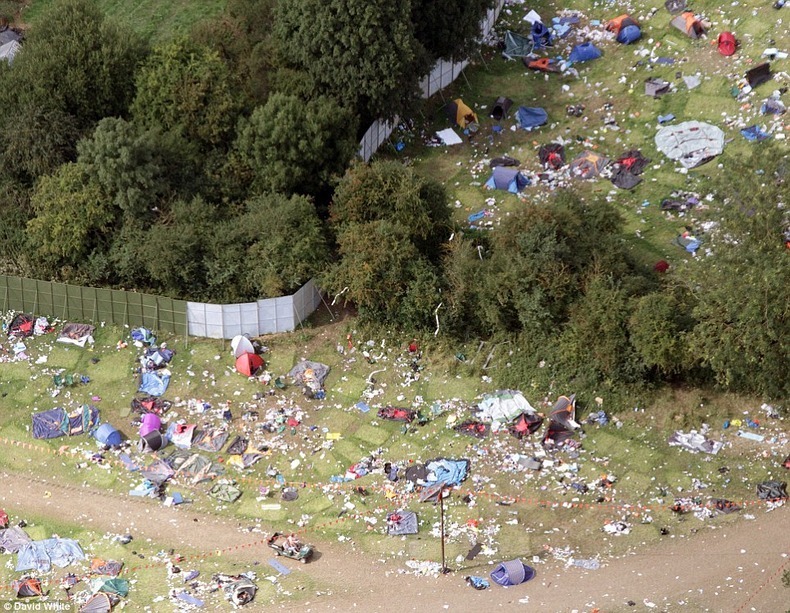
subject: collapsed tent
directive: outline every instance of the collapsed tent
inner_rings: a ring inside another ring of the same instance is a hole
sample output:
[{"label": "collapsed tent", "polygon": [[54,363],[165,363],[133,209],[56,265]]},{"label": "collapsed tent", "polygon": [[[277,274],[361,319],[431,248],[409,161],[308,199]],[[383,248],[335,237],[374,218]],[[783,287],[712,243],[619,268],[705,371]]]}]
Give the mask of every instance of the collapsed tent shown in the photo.
[{"label": "collapsed tent", "polygon": [[240,578],[225,586],[224,591],[227,598],[236,605],[242,606],[252,601],[257,591],[257,586],[249,579],[245,577]]},{"label": "collapsed tent", "polygon": [[153,413],[160,416],[166,413],[171,408],[172,403],[159,397],[151,396],[147,396],[140,398],[133,398],[131,402],[131,407],[133,411],[143,414],[146,413]]},{"label": "collapsed tent", "polygon": [[511,167],[516,166],[520,166],[520,161],[512,157],[506,155],[500,157],[494,158],[489,162],[489,166],[493,168],[499,166]]},{"label": "collapsed tent", "polygon": [[489,189],[495,189],[507,191],[511,193],[519,193],[526,187],[530,185],[530,180],[517,169],[503,166],[495,166],[493,170],[492,174],[485,184],[485,187]]},{"label": "collapsed tent", "polygon": [[168,439],[177,447],[184,449],[191,447],[196,427],[196,424],[190,424],[172,423],[168,426],[166,434]]},{"label": "collapsed tent", "polygon": [[139,327],[134,329],[130,332],[130,336],[132,340],[138,343],[146,345],[152,345],[156,343],[156,338],[154,334],[151,330],[144,327]]},{"label": "collapsed tent", "polygon": [[651,77],[645,80],[645,94],[654,98],[657,98],[669,92],[671,88],[671,83],[658,77]]},{"label": "collapsed tent", "polygon": [[536,413],[527,413],[525,412],[518,416],[513,422],[508,425],[508,431],[515,437],[520,440],[524,437],[537,431],[543,422],[543,417]]},{"label": "collapsed tent", "polygon": [[750,87],[754,88],[772,79],[773,75],[770,69],[770,63],[766,62],[751,69],[745,73],[745,77]]},{"label": "collapsed tent", "polygon": [[531,130],[546,124],[548,120],[547,112],[543,108],[535,107],[527,107],[521,106],[517,111],[516,117],[519,125],[522,129]]},{"label": "collapsed tent", "polygon": [[6,60],[10,65],[21,48],[21,44],[17,41],[13,40],[1,45],[0,46],[0,60]]},{"label": "collapsed tent", "polygon": [[18,339],[27,337],[33,335],[34,321],[33,316],[28,314],[18,313],[12,320],[7,332],[9,337],[14,337]]},{"label": "collapsed tent", "polygon": [[513,102],[510,98],[504,97],[498,97],[494,103],[490,115],[492,118],[498,121],[503,119],[508,116],[509,110],[513,104]]},{"label": "collapsed tent", "polygon": [[153,484],[158,486],[164,483],[174,476],[175,472],[171,466],[164,460],[156,460],[140,470],[140,474]]},{"label": "collapsed tent", "polygon": [[83,348],[88,343],[93,344],[93,334],[95,327],[88,324],[66,323],[63,327],[56,341],[61,343],[72,344]]},{"label": "collapsed tent", "polygon": [[528,566],[519,560],[511,560],[499,564],[490,574],[492,580],[496,583],[502,586],[512,586],[521,584],[532,579],[536,574],[534,569]]},{"label": "collapsed tent", "polygon": [[535,20],[532,24],[530,36],[532,41],[533,51],[543,49],[543,48],[552,46],[553,41],[551,32],[549,28],[539,20]]},{"label": "collapsed tent", "polygon": [[489,425],[478,421],[468,420],[454,426],[453,428],[456,432],[473,436],[480,439],[485,438],[488,434],[490,429]]},{"label": "collapsed tent", "polygon": [[613,184],[619,188],[624,189],[631,189],[640,183],[642,179],[638,176],[642,173],[651,160],[644,157],[640,151],[636,150],[629,150],[616,160],[613,167],[614,169],[610,179]]},{"label": "collapsed tent", "polygon": [[128,595],[130,584],[128,580],[119,578],[98,578],[90,581],[91,591],[109,594],[113,594],[118,596],[125,597]]},{"label": "collapsed tent", "polygon": [[109,613],[112,609],[119,601],[119,599],[117,595],[100,592],[89,597],[79,610],[82,613]]},{"label": "collapsed tent", "polygon": [[238,335],[231,340],[231,349],[235,358],[239,358],[246,353],[255,353],[254,345],[246,336]]},{"label": "collapsed tent", "polygon": [[526,57],[522,59],[524,64],[528,69],[549,73],[560,73],[561,71],[560,67],[553,59],[545,57],[544,58],[532,59]]},{"label": "collapsed tent", "polygon": [[484,395],[483,399],[478,405],[478,416],[482,421],[491,423],[493,431],[497,431],[504,423],[508,423],[513,421],[523,413],[536,414],[535,410],[526,399],[521,392],[513,390],[501,390],[491,394]]},{"label": "collapsed tent", "polygon": [[389,406],[387,407],[382,407],[377,414],[379,418],[394,421],[410,423],[417,417],[417,412],[414,410]]},{"label": "collapsed tent", "polygon": [[151,370],[159,369],[165,367],[172,359],[175,354],[173,350],[164,347],[152,348],[148,347],[140,358],[141,365],[144,369]]},{"label": "collapsed tent", "polygon": [[44,573],[50,571],[52,564],[62,569],[76,561],[84,560],[85,556],[77,541],[71,539],[52,538],[36,541],[31,541],[22,545],[18,552],[16,572],[34,569],[38,572]]},{"label": "collapsed tent", "polygon": [[412,511],[399,510],[387,515],[387,535],[396,536],[414,534],[418,534],[418,518],[416,513]]},{"label": "collapsed tent", "polygon": [[599,58],[602,56],[602,52],[591,42],[586,42],[574,47],[573,48],[569,56],[569,62],[574,63],[580,63],[594,60]]},{"label": "collapsed tent", "polygon": [[119,446],[122,442],[122,438],[120,433],[109,423],[104,423],[94,430],[92,432],[93,437],[102,444],[112,447]]},{"label": "collapsed tent", "polygon": [[556,143],[549,143],[541,147],[538,153],[541,164],[548,169],[557,170],[565,165],[565,153],[563,145]]},{"label": "collapsed tent", "polygon": [[17,526],[13,526],[5,529],[0,529],[0,548],[6,552],[11,553],[17,553],[22,546],[31,541],[30,537],[25,533],[23,529]]},{"label": "collapsed tent", "polygon": [[717,43],[717,47],[720,54],[724,56],[730,56],[735,53],[737,46],[737,42],[733,34],[729,31],[725,31],[718,36]]},{"label": "collapsed tent", "polygon": [[505,48],[503,56],[508,59],[514,59],[518,57],[525,57],[531,54],[533,45],[531,38],[508,30],[505,34],[504,40]]},{"label": "collapsed tent", "polygon": [[776,480],[761,482],[757,487],[757,497],[762,500],[774,501],[786,499],[789,497],[786,489],[787,485],[785,482]]},{"label": "collapsed tent", "polygon": [[549,425],[543,440],[543,445],[548,445],[552,444],[556,446],[561,445],[570,438],[575,430],[581,427],[575,420],[575,393],[569,397],[565,396],[560,396],[553,407],[549,417]]},{"label": "collapsed tent", "polygon": [[170,381],[170,372],[166,370],[152,372],[145,372],[141,374],[138,392],[144,393],[153,396],[162,396],[166,391]]},{"label": "collapsed tent", "polygon": [[50,439],[66,435],[71,436],[89,432],[97,425],[99,417],[99,410],[95,407],[88,405],[84,405],[71,413],[67,413],[65,409],[61,407],[34,414],[32,420],[33,437],[37,439]]},{"label": "collapsed tent", "polygon": [[215,484],[208,492],[210,496],[221,502],[231,503],[234,502],[240,498],[242,494],[241,490],[232,482],[223,481]]},{"label": "collapsed tent", "polygon": [[160,430],[161,426],[161,419],[155,414],[145,414],[142,418],[139,430],[139,435],[143,437],[151,432]]},{"label": "collapsed tent", "polygon": [[[44,595],[40,579],[29,577],[25,577],[11,582],[11,589],[17,598],[35,597]],[[10,605],[5,610],[11,610]]]},{"label": "collapsed tent", "polygon": [[227,441],[229,435],[228,431],[222,428],[211,428],[198,431],[194,439],[193,444],[202,450],[213,452],[219,452]]},{"label": "collapsed tent", "polygon": [[138,450],[144,453],[158,451],[166,445],[166,439],[158,430],[154,430],[142,436],[138,442]]},{"label": "collapsed tent", "polygon": [[673,126],[667,126],[660,129],[655,136],[655,141],[657,148],[671,159],[679,161],[684,168],[693,168],[702,164],[722,153],[724,146],[724,132],[719,128],[707,123],[696,121],[689,121]]},{"label": "collapsed tent", "polygon": [[571,176],[583,179],[590,179],[597,178],[609,163],[609,159],[590,150],[586,150],[577,156],[570,164],[570,170]]},{"label": "collapsed tent", "polygon": [[448,103],[445,107],[445,112],[451,121],[463,129],[465,129],[471,125],[478,123],[478,117],[474,111],[464,103],[462,99],[458,98]]},{"label": "collapsed tent", "polygon": [[685,11],[672,19],[670,23],[673,26],[690,37],[696,39],[704,35],[706,31],[704,26],[701,21],[697,18],[693,12],[689,11]]},{"label": "collapsed tent", "polygon": [[458,485],[466,479],[468,475],[470,464],[469,459],[455,460],[440,458],[426,463],[426,471],[427,469],[426,482],[429,483],[442,484],[449,487]]},{"label": "collapsed tent", "polygon": [[287,376],[300,385],[305,385],[313,381],[317,381],[320,386],[323,386],[326,378],[330,371],[330,367],[326,364],[305,360],[298,363],[289,371]]},{"label": "collapsed tent", "polygon": [[254,353],[244,353],[236,359],[235,365],[236,371],[248,377],[254,376],[258,370],[264,367],[264,360],[258,355]]},{"label": "collapsed tent", "polygon": [[606,25],[606,29],[616,35],[617,42],[624,44],[629,44],[641,39],[641,30],[637,22],[627,14],[623,14],[609,21]]}]

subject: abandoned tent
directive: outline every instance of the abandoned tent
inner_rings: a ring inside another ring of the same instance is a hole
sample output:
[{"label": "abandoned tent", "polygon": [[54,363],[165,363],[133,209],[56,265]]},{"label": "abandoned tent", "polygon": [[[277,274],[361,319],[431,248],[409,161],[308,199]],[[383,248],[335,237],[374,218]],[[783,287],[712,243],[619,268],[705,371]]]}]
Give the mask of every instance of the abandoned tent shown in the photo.
[{"label": "abandoned tent", "polygon": [[520,192],[530,185],[530,179],[518,170],[519,169],[502,166],[498,166],[493,168],[492,174],[485,184],[486,189],[504,190],[515,194]]},{"label": "abandoned tent", "polygon": [[637,22],[627,14],[623,14],[609,21],[606,25],[606,29],[616,35],[617,42],[624,44],[629,44],[635,42],[641,38],[641,30]]},{"label": "abandoned tent", "polygon": [[478,123],[478,118],[475,112],[464,103],[462,99],[458,98],[448,103],[445,107],[445,112],[450,120],[461,128],[466,129]]},{"label": "abandoned tent", "polygon": [[697,18],[693,12],[689,11],[685,11],[672,19],[670,24],[691,38],[695,39],[699,38],[705,34],[706,30],[701,21]]}]

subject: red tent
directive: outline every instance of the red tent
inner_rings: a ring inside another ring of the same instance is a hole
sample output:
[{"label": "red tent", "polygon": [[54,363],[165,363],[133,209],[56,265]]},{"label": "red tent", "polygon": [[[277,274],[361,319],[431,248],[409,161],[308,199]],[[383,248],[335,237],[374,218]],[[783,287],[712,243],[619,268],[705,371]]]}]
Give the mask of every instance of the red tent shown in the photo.
[{"label": "red tent", "polygon": [[236,358],[236,370],[240,373],[248,377],[253,376],[258,370],[264,366],[264,360],[259,355],[252,353],[246,353]]},{"label": "red tent", "polygon": [[2,509],[0,507],[0,529],[3,529],[8,527],[9,523],[9,517],[6,512]]},{"label": "red tent", "polygon": [[734,36],[731,32],[722,32],[718,38],[718,49],[719,53],[725,56],[730,56],[734,54],[737,46],[737,42]]}]

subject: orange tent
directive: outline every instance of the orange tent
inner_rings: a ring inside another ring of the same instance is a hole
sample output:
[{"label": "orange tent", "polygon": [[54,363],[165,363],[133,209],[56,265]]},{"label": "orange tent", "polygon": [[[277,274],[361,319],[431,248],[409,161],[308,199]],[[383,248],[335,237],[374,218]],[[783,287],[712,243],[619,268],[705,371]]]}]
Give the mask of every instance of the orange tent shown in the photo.
[{"label": "orange tent", "polygon": [[253,376],[258,370],[264,366],[264,360],[259,355],[252,353],[245,353],[237,358],[236,363],[236,370],[240,373],[248,377]]},{"label": "orange tent", "polygon": [[690,37],[695,39],[705,34],[705,28],[699,19],[697,19],[694,13],[690,11],[685,11],[671,20],[671,25],[672,25],[680,30]]}]

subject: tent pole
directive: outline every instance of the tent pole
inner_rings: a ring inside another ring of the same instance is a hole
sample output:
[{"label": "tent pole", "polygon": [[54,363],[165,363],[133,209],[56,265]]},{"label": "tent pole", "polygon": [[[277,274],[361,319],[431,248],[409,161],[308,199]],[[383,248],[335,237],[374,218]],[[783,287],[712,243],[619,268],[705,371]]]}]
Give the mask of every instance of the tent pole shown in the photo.
[{"label": "tent pole", "polygon": [[441,557],[442,555],[441,572],[442,574],[446,574],[449,570],[446,565],[445,558],[445,540],[444,517],[444,506],[443,502],[444,496],[443,497],[444,487],[442,487],[439,492],[440,506],[440,521],[441,543]]}]

